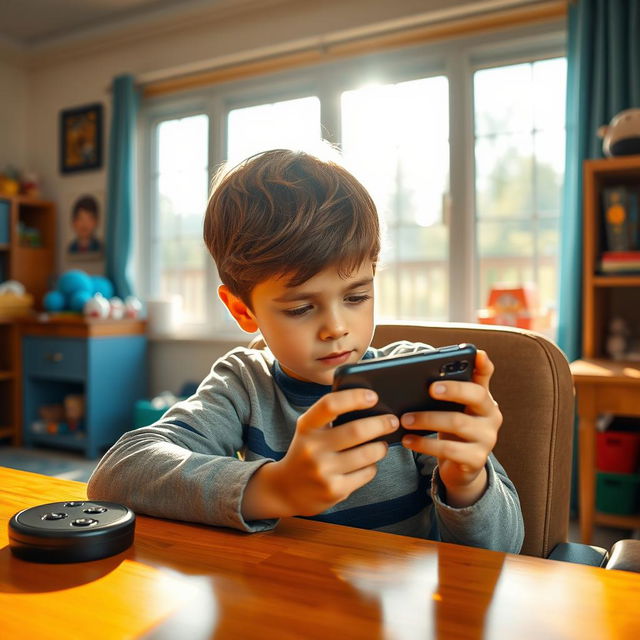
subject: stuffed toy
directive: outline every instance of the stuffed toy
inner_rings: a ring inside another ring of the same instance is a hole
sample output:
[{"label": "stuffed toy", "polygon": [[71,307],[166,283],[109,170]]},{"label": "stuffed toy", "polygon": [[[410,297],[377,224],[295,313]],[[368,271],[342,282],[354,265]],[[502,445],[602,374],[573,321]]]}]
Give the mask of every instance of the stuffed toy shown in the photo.
[{"label": "stuffed toy", "polygon": [[640,108],[634,108],[621,111],[613,117],[609,125],[602,126],[598,130],[599,137],[603,138],[603,151],[606,156],[616,156],[640,154]]}]

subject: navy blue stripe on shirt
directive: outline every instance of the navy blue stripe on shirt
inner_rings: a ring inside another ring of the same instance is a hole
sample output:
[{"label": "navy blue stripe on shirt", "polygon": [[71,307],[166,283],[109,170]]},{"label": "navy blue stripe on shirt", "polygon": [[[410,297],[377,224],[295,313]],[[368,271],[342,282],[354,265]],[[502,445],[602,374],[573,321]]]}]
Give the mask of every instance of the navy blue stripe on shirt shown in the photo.
[{"label": "navy blue stripe on shirt", "polygon": [[431,499],[427,491],[427,483],[422,481],[419,487],[412,493],[392,499],[376,503],[304,518],[307,519],[365,529],[375,529],[400,522],[416,515],[431,504]]},{"label": "navy blue stripe on shirt", "polygon": [[200,436],[205,437],[202,433],[197,430],[190,425],[180,420],[174,419],[170,420],[163,421],[167,424],[183,428],[196,434]]},{"label": "navy blue stripe on shirt", "polygon": [[271,448],[267,443],[265,439],[264,434],[260,429],[250,426],[245,426],[243,429],[246,448],[252,452],[265,458],[269,458],[277,461],[282,459],[286,452],[276,451]]},{"label": "navy blue stripe on shirt", "polygon": [[[421,475],[418,488],[412,493],[388,500],[310,517],[308,519],[366,529],[375,529],[400,522],[414,516],[432,503],[428,491],[429,480]],[[267,443],[263,433],[260,429],[246,425],[243,430],[247,449],[254,453],[263,457],[275,460],[281,460],[286,452],[273,450]]]}]

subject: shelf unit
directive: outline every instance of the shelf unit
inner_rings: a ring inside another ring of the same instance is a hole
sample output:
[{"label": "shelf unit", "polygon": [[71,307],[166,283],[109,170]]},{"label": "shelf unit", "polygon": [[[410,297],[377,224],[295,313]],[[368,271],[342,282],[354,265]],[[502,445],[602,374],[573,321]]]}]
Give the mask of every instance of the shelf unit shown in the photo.
[{"label": "shelf unit", "polygon": [[621,157],[586,161],[584,166],[583,203],[584,220],[583,279],[583,358],[607,358],[605,347],[608,322],[611,317],[618,315],[640,327],[640,274],[611,275],[598,273],[598,262],[605,245],[602,221],[602,192],[605,187],[624,184],[629,185],[640,185],[640,156],[625,156]]},{"label": "shelf unit", "polygon": [[611,361],[606,352],[606,341],[609,322],[613,317],[620,317],[640,333],[640,274],[603,274],[599,272],[599,262],[602,252],[606,249],[602,194],[604,188],[619,185],[640,185],[640,156],[626,156],[613,158],[586,160],[583,170],[583,317],[582,358],[571,364],[577,395],[577,408],[579,419],[579,486],[581,538],[584,543],[590,543],[594,524],[627,529],[640,528],[640,503],[636,513],[621,515],[596,511],[596,424],[600,415],[607,413],[613,415],[640,417],[640,362]]},{"label": "shelf unit", "polygon": [[0,414],[0,440],[10,439],[12,444],[16,445],[20,444],[20,405],[21,383],[21,368],[18,332],[18,326],[12,318],[0,317],[0,406],[2,410]]},{"label": "shelf unit", "polygon": [[[25,196],[12,196],[0,195],[0,281],[16,280],[24,286],[27,292],[33,296],[35,309],[41,309],[43,296],[50,287],[55,267],[56,219],[56,208],[52,202]],[[0,406],[2,410],[0,417],[0,440],[10,439],[16,445],[21,442],[21,361],[19,319],[9,315],[3,316],[0,308]],[[20,232],[26,228],[32,230],[31,236]]]},{"label": "shelf unit", "polygon": [[[36,308],[40,308],[43,296],[50,287],[54,269],[56,230],[56,209],[53,202],[23,196],[0,196],[0,282],[11,279],[21,282],[29,293],[33,295]],[[37,240],[29,241],[25,236],[20,234],[20,227],[27,227],[35,231]]]},{"label": "shelf unit", "polygon": [[[146,323],[142,320],[87,319],[80,316],[53,316],[47,321],[34,319],[21,321],[23,397],[23,441],[26,446],[42,445],[79,450],[90,458],[95,458],[126,431],[132,428],[135,402],[147,396]],[[85,407],[84,420],[81,428],[66,433],[36,430],[35,425],[41,422],[40,409],[47,405],[61,405],[69,394],[84,396]]]}]

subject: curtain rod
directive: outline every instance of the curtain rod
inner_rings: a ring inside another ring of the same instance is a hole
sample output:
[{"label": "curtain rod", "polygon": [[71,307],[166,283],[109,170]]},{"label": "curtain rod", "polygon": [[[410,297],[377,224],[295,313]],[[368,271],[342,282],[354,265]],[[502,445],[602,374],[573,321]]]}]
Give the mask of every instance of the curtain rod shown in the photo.
[{"label": "curtain rod", "polygon": [[[274,46],[246,52],[224,56],[209,61],[200,68],[183,69],[161,74],[148,74],[138,77],[137,82],[144,98],[151,98],[214,85],[224,82],[267,74],[397,48],[408,47],[453,37],[564,18],[567,12],[567,3],[573,0],[549,0],[526,6],[496,9],[483,14],[445,19],[438,22],[423,22],[418,24],[378,30],[374,33],[359,35],[314,38],[290,43],[281,47]],[[484,7],[498,6],[505,3],[487,2]]]}]

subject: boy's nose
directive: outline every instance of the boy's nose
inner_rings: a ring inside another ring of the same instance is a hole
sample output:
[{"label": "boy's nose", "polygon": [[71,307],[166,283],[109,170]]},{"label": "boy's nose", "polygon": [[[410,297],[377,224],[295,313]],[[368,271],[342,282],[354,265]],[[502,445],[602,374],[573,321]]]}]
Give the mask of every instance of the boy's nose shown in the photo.
[{"label": "boy's nose", "polygon": [[342,316],[336,313],[328,314],[327,313],[320,331],[320,336],[322,340],[333,340],[347,335],[348,331],[347,325]]}]

